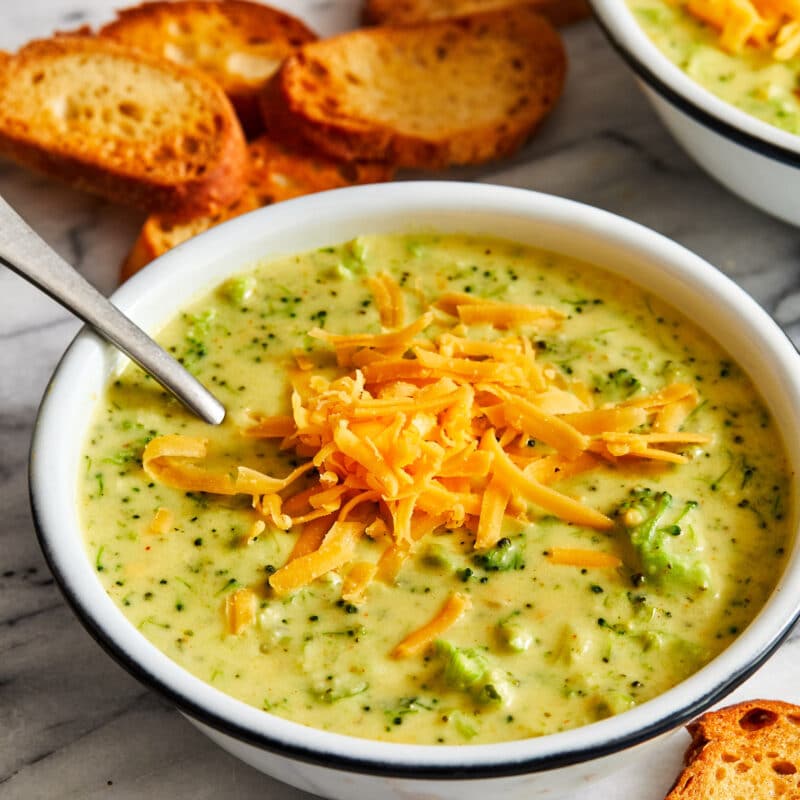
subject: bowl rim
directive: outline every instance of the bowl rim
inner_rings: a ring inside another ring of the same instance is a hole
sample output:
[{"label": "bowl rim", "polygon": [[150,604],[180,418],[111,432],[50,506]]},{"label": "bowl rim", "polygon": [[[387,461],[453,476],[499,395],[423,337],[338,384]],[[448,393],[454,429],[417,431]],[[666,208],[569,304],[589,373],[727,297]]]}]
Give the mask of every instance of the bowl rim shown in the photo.
[{"label": "bowl rim", "polygon": [[[546,771],[608,756],[667,733],[719,701],[754,672],[785,639],[800,616],[800,542],[796,541],[778,584],[760,613],[729,647],[680,685],[625,713],[569,731],[531,739],[481,745],[414,745],[377,741],[322,731],[268,714],[220,692],[181,668],[137,632],[102,590],[85,549],[65,544],[63,506],[54,507],[49,459],[37,457],[51,448],[65,422],[73,423],[67,401],[77,402],[79,376],[91,359],[107,358],[107,348],[93,332],[84,329],[76,336],[59,363],[47,387],[36,419],[29,463],[30,498],[38,541],[59,587],[86,630],[124,669],[191,717],[236,740],[291,759],[356,773],[405,778],[444,780],[504,777]],[[164,277],[189,275],[196,261],[224,252],[243,239],[257,242],[279,235],[287,226],[304,227],[312,219],[330,223],[339,215],[370,219],[368,215],[410,209],[420,218],[434,210],[466,218],[474,214],[494,214],[557,225],[670,264],[681,281],[707,291],[747,319],[759,343],[783,369],[779,373],[800,421],[800,357],[787,336],[760,306],[734,282],[682,246],[638,224],[605,211],[562,198],[514,188],[460,182],[406,182],[334,190],[260,209],[211,229],[160,258],[114,293],[111,299],[125,311]],[[86,598],[99,587],[107,608],[91,607]],[[70,566],[71,557],[82,563],[83,577]],[[330,242],[344,240],[332,229]],[[74,482],[75,470],[66,473]]]},{"label": "bowl rim", "polygon": [[800,135],[793,134],[755,117],[725,101],[692,79],[666,56],[648,36],[638,23],[626,0],[589,0],[596,20],[611,45],[640,79],[677,109],[711,130],[756,153],[787,165],[800,168]]}]

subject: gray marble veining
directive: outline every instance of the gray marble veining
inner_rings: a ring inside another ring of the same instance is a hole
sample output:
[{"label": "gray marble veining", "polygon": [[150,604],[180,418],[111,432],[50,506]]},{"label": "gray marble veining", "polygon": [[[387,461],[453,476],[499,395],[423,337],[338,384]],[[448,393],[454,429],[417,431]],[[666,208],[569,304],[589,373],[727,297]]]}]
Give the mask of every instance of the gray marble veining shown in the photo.
[{"label": "gray marble veining", "polygon": [[[0,800],[33,800],[37,798],[266,798],[300,800],[309,796],[274,781],[225,755],[175,712],[116,665],[81,628],[54,585],[35,540],[28,503],[25,467],[35,411],[53,367],[79,326],[59,308],[6,270],[0,270]],[[643,223],[697,251],[746,289],[800,342],[800,232],[749,207],[710,180],[679,150],[649,109],[631,77],[590,21],[567,31],[571,76],[561,105],[525,150],[506,162],[449,172],[441,178],[486,181],[545,191],[600,206]],[[83,195],[0,161],[0,193],[65,257],[106,294],[114,289],[120,262],[142,222],[142,215]],[[122,0],[0,0],[0,48],[14,48],[31,38],[108,19]],[[685,741],[676,736],[659,765],[636,765],[604,785],[579,789],[566,800],[659,800],[678,768]],[[739,694],[744,697],[762,693],[799,701],[797,659],[800,642],[793,638]],[[325,34],[353,25],[357,15],[358,0],[286,0],[274,3],[300,14]]]}]

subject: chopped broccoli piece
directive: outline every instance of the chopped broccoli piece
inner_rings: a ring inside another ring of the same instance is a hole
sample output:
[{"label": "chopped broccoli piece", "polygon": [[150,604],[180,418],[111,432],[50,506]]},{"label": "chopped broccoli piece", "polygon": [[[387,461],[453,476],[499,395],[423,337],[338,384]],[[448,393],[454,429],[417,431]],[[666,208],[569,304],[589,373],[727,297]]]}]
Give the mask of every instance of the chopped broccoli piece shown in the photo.
[{"label": "chopped broccoli piece", "polygon": [[351,277],[357,274],[364,274],[366,271],[365,259],[367,255],[367,246],[365,241],[359,237],[348,243],[344,248],[341,257],[341,261],[338,267],[344,277]]},{"label": "chopped broccoli piece", "polygon": [[216,314],[215,310],[211,309],[194,315],[188,315],[188,321],[190,325],[187,336],[195,338],[199,338],[208,334],[215,320]]},{"label": "chopped broccoli piece", "polygon": [[229,279],[222,285],[222,294],[228,301],[238,306],[240,306],[248,300],[253,294],[256,288],[257,283],[255,277],[249,276],[236,276]]},{"label": "chopped broccoli piece", "polygon": [[196,315],[189,315],[185,318],[189,324],[185,337],[186,345],[186,350],[182,357],[182,362],[186,368],[191,370],[198,362],[208,354],[208,347],[205,339],[210,333],[216,315],[214,310],[209,310]]},{"label": "chopped broccoli piece", "polygon": [[421,711],[430,711],[434,710],[434,705],[421,701],[419,697],[413,696],[409,697],[404,697],[399,699],[396,706],[384,709],[384,713],[388,721],[399,724],[404,716],[417,713]]},{"label": "chopped broccoli piece", "polygon": [[[628,534],[641,562],[643,574],[654,581],[675,580],[694,588],[707,589],[710,584],[710,571],[707,564],[697,557],[698,543],[697,536],[692,526],[685,523],[685,517],[699,505],[694,501],[687,501],[682,510],[669,522],[665,519],[673,501],[672,495],[665,491],[656,492],[648,488],[632,489],[630,498],[622,503],[617,512],[621,526]],[[682,551],[676,552],[679,540]]]},{"label": "chopped broccoli piece", "polygon": [[342,680],[337,677],[332,680],[334,681],[315,685],[311,687],[310,691],[316,698],[326,703],[332,704],[346,698],[353,697],[366,691],[369,685],[366,681],[360,680]]},{"label": "chopped broccoli piece", "polygon": [[510,696],[511,680],[499,670],[492,669],[488,659],[481,651],[474,648],[460,648],[444,640],[436,640],[436,653],[445,661],[443,676],[445,683],[454,689],[469,693],[476,702],[482,704],[505,704]]},{"label": "chopped broccoli piece", "polygon": [[449,686],[459,690],[466,690],[471,688],[487,674],[489,669],[488,658],[478,650],[471,648],[459,648],[444,640],[437,640],[436,645],[437,654],[445,658],[444,679]]},{"label": "chopped broccoli piece", "polygon": [[429,568],[438,569],[448,569],[452,568],[452,563],[446,548],[439,544],[433,543],[426,548],[421,557],[422,563]]},{"label": "chopped broccoli piece", "polygon": [[486,705],[494,704],[497,705],[503,705],[510,699],[511,691],[511,683],[506,675],[504,675],[498,670],[492,670],[488,676],[489,682],[485,683],[475,695],[476,702]]},{"label": "chopped broccoli piece", "polygon": [[602,376],[595,376],[595,382],[596,388],[600,391],[605,399],[617,401],[626,399],[630,397],[641,389],[641,382],[627,369],[621,368],[610,372]]},{"label": "chopped broccoli piece", "polygon": [[406,252],[413,258],[418,258],[422,256],[426,249],[425,245],[419,241],[409,239],[406,243]]},{"label": "chopped broccoli piece", "polygon": [[662,652],[664,659],[668,659],[672,663],[683,665],[691,665],[691,669],[696,670],[707,661],[710,655],[708,649],[697,643],[683,637],[663,631],[650,630],[637,634],[644,651],[656,650]]},{"label": "chopped broccoli piece", "polygon": [[447,713],[448,722],[452,723],[458,732],[466,739],[471,739],[480,731],[475,724],[474,720],[462,711],[455,709]]},{"label": "chopped broccoli piece", "polygon": [[518,544],[514,543],[507,537],[500,539],[495,547],[483,553],[477,554],[474,558],[475,563],[488,571],[506,571],[514,569],[522,569],[524,565],[524,551]]},{"label": "chopped broccoli piece", "polygon": [[587,659],[594,646],[593,638],[584,631],[578,630],[570,623],[564,625],[550,653],[552,659],[569,666],[580,666],[587,664]]},{"label": "chopped broccoli piece", "polygon": [[519,623],[516,619],[520,612],[516,612],[509,617],[499,622],[497,626],[497,633],[498,637],[505,647],[515,652],[524,652],[529,648],[533,640],[533,637],[529,630]]},{"label": "chopped broccoli piece", "polygon": [[630,694],[619,691],[610,690],[602,693],[602,696],[597,698],[595,709],[598,719],[602,719],[619,714],[631,708],[635,705],[635,700]]},{"label": "chopped broccoli piece", "polygon": [[351,242],[351,250],[354,257],[362,265],[366,258],[368,249],[365,241],[362,237],[358,237]]}]

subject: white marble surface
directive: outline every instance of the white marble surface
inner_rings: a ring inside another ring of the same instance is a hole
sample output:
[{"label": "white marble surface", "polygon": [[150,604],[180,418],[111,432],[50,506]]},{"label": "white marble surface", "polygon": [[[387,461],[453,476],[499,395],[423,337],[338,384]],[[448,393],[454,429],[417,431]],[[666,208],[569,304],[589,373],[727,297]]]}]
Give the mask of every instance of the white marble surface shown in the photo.
[{"label": "white marble surface", "polygon": [[[28,502],[25,471],[29,439],[38,402],[57,360],[78,327],[66,313],[0,267],[0,800],[32,800],[36,798],[257,798],[273,800],[300,800],[309,796],[275,782],[221,752],[164,703],[113,663],[81,628],[54,585],[35,541]],[[632,79],[591,22],[583,22],[566,33],[571,62],[569,82],[561,105],[533,142],[511,161],[446,175],[538,189],[594,204],[646,224],[699,252],[751,292],[796,340],[800,342],[800,232],[753,210],[712,182],[678,150],[645,104]],[[141,224],[141,215],[74,192],[0,161],[0,191],[52,245],[105,293],[114,290],[118,264]],[[0,0],[0,48],[12,49],[31,38],[87,22],[102,22],[122,0]],[[660,800],[677,772],[687,739],[681,733],[672,738],[658,764],[632,763],[623,773],[599,785],[577,788],[566,800]],[[800,702],[800,640],[794,638],[739,692],[736,697],[773,696]],[[294,10],[326,34],[354,23],[357,0],[285,0],[277,4]]]}]

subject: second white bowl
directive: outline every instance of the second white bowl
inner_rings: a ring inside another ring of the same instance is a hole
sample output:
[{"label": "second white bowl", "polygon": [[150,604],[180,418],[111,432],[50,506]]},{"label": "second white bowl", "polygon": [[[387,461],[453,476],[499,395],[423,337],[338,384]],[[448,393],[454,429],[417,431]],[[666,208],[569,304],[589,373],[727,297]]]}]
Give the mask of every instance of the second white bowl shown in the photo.
[{"label": "second white bowl", "polygon": [[625,0],[590,0],[594,12],[609,41],[637,76],[644,93],[667,128],[697,164],[730,190],[764,211],[793,225],[800,226],[800,137],[764,122],[727,103],[698,84],[661,52],[639,25]]}]

